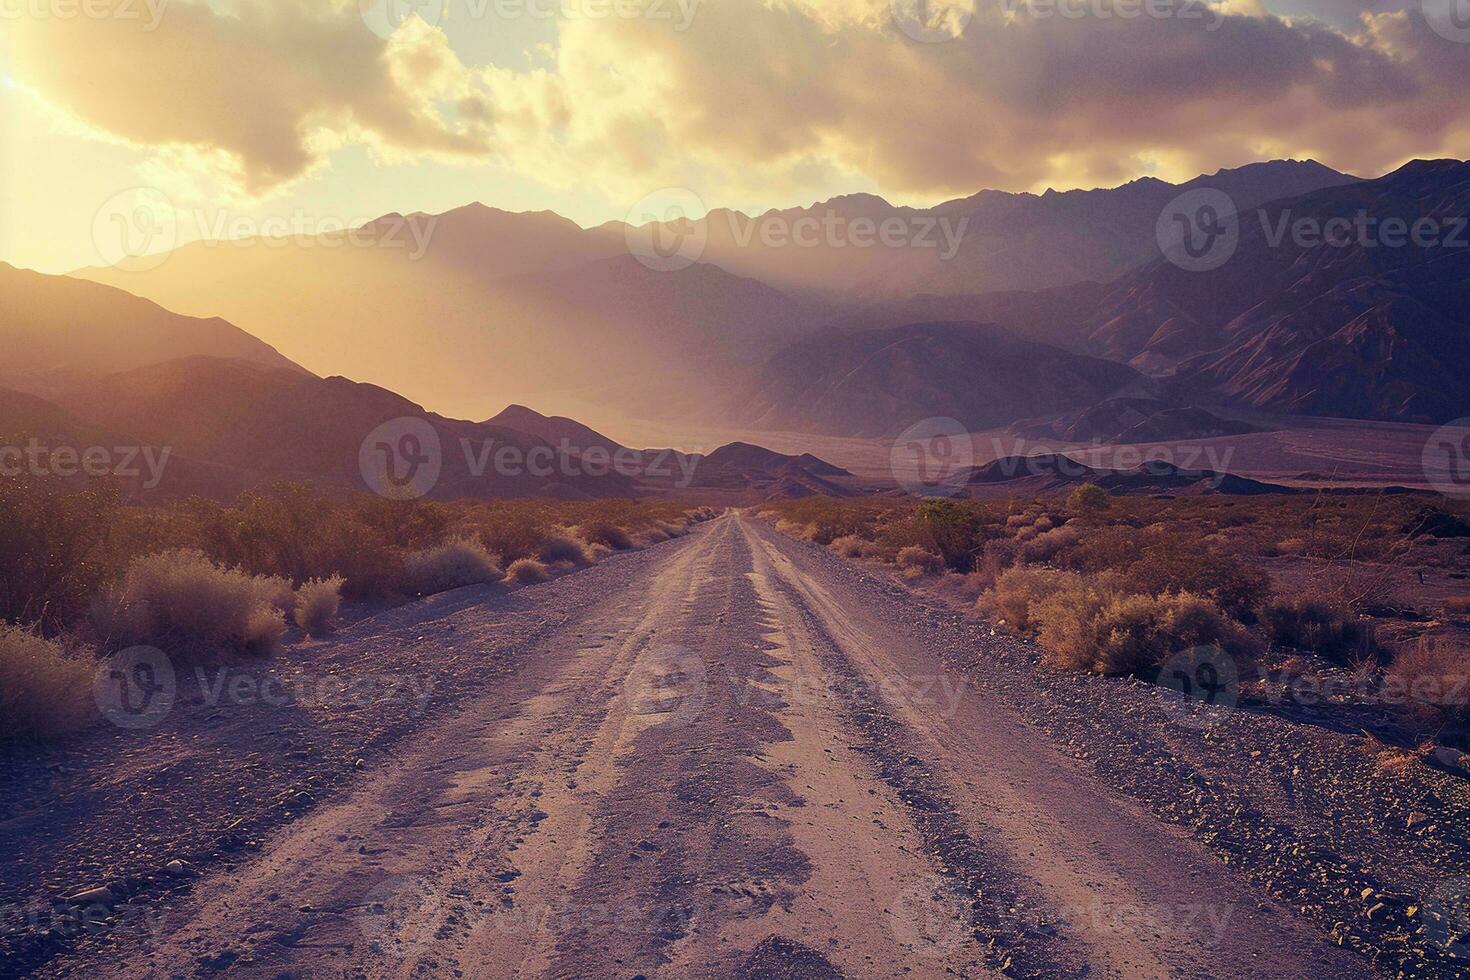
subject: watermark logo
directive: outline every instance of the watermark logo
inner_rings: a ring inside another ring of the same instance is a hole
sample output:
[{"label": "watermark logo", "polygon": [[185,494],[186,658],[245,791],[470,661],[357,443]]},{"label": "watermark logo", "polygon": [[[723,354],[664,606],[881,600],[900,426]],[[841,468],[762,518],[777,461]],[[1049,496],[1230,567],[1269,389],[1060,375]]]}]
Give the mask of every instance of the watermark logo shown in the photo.
[{"label": "watermark logo", "polygon": [[706,209],[701,199],[687,188],[671,187],[656,191],[642,198],[630,208],[625,217],[625,243],[630,253],[645,267],[658,272],[680,271],[698,262],[707,245],[708,231],[704,217]]},{"label": "watermark logo", "polygon": [[1165,699],[1165,709],[1174,720],[1182,722],[1204,722],[1210,719],[1210,708],[1236,708],[1239,698],[1239,671],[1234,658],[1219,647],[1204,645],[1173,654],[1161,666],[1155,683],[1170,693]]},{"label": "watermark logo", "polygon": [[962,36],[973,15],[973,5],[954,2],[950,0],[890,0],[890,10],[893,22],[905,36],[919,43],[940,43],[957,39]]},{"label": "watermark logo", "polygon": [[896,438],[890,449],[890,471],[899,487],[912,495],[930,497],[953,497],[961,494],[974,465],[974,447],[966,427],[960,421],[947,417],[931,417],[912,425]]},{"label": "watermark logo", "polygon": [[963,888],[951,880],[931,874],[921,879],[898,895],[885,911],[886,926],[897,944],[924,958],[940,958],[950,955],[963,946],[969,938],[969,897]]},{"label": "watermark logo", "polygon": [[391,39],[401,26],[411,17],[416,17],[430,27],[439,26],[445,18],[446,0],[359,0],[359,12],[364,23],[372,32],[385,40]]},{"label": "watermark logo", "polygon": [[365,484],[374,492],[386,498],[404,500],[417,499],[431,492],[441,476],[443,458],[441,441],[437,430],[425,419],[417,417],[400,417],[383,423],[373,430],[362,442],[359,453],[359,469]]},{"label": "watermark logo", "polygon": [[1443,38],[1456,43],[1470,43],[1470,0],[1422,0],[1422,7],[1425,18],[1432,29]]},{"label": "watermark logo", "polygon": [[94,700],[104,718],[118,727],[126,729],[142,729],[157,725],[172,710],[177,694],[177,681],[171,660],[162,650],[149,646],[134,646],[115,653],[102,662],[94,676],[93,689]]},{"label": "watermark logo", "polygon": [[1209,188],[1201,188],[1186,192],[1173,199],[1162,211],[1156,223],[1156,241],[1162,253],[1171,263],[1184,270],[1193,272],[1212,271],[1225,265],[1234,255],[1239,243],[1240,223],[1233,200],[1225,192]]},{"label": "watermark logo", "polygon": [[1427,937],[1458,958],[1470,960],[1470,877],[1461,876],[1445,880],[1439,884],[1425,901]]},{"label": "watermark logo", "polygon": [[161,482],[172,451],[172,447],[132,446],[46,446],[32,436],[25,445],[0,445],[0,476],[13,478],[23,475],[68,479],[77,477],[139,479],[144,489],[155,489]]},{"label": "watermark logo", "polygon": [[696,719],[703,710],[707,695],[707,674],[704,659],[694,652],[674,645],[664,645],[649,649],[633,664],[624,681],[624,695],[629,711],[635,714],[660,716],[659,723],[675,725],[687,725]]},{"label": "watermark logo", "polygon": [[734,211],[726,212],[730,238],[738,247],[745,248],[756,242],[767,249],[785,247],[843,249],[933,249],[940,261],[948,261],[958,253],[970,220],[969,216],[954,217],[923,214],[847,217],[831,208],[818,213],[803,213],[795,217],[781,212],[769,212],[753,217]]},{"label": "watermark logo", "polygon": [[1470,416],[1453,421],[1437,429],[1426,441],[1421,454],[1421,467],[1428,483],[1443,495],[1454,497],[1470,498]]},{"label": "watermark logo", "polygon": [[92,20],[141,21],[143,31],[150,33],[157,29],[171,0],[0,0],[0,21],[25,19],[67,21],[79,19]]},{"label": "watermark logo", "polygon": [[1141,18],[1160,20],[1170,19],[1208,21],[1204,29],[1211,32],[1220,29],[1226,15],[1217,5],[1204,0],[1001,0],[1001,9],[1012,19],[1028,18],[1040,20],[1055,18],[1070,20],[1092,19],[1099,20],[1135,20]]},{"label": "watermark logo", "polygon": [[137,187],[116,194],[103,203],[94,216],[92,232],[94,246],[103,264],[116,268],[125,267],[127,271],[145,271],[161,266],[178,242],[176,212],[170,198],[157,188]]}]

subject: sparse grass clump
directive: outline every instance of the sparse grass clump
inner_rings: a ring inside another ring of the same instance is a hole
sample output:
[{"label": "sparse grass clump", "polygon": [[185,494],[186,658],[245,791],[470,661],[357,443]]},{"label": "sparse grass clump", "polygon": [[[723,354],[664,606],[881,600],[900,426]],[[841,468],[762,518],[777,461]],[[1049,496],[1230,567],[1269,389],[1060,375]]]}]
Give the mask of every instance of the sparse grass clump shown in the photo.
[{"label": "sparse grass clump", "polygon": [[99,606],[98,626],[106,636],[120,643],[148,643],[184,653],[206,656],[226,652],[266,653],[273,649],[285,630],[284,610],[294,607],[294,593],[285,579],[221,567],[197,550],[176,549],[138,559],[130,565],[119,586]]},{"label": "sparse grass clump", "polygon": [[333,576],[326,579],[315,579],[305,582],[296,592],[293,618],[298,627],[311,636],[319,636],[331,630],[340,611],[342,585],[344,580],[341,576]]},{"label": "sparse grass clump", "polygon": [[614,551],[627,550],[635,546],[627,530],[605,521],[596,521],[574,528],[574,534],[589,545],[601,545]]},{"label": "sparse grass clump", "polygon": [[1382,687],[1387,700],[1403,704],[1410,718],[1431,733],[1448,740],[1462,741],[1470,731],[1470,649],[1444,638],[1421,637],[1417,643],[1398,654],[1385,673]]},{"label": "sparse grass clump", "polygon": [[1306,595],[1275,599],[1264,608],[1262,619],[1277,644],[1317,653],[1337,663],[1348,664],[1374,656],[1377,650],[1371,630],[1348,609],[1327,597]]},{"label": "sparse grass clump", "polygon": [[0,739],[57,736],[85,727],[96,716],[91,693],[96,665],[83,655],[70,652],[60,642],[44,638],[21,628],[0,624]]},{"label": "sparse grass clump", "polygon": [[897,563],[907,576],[913,578],[939,574],[945,571],[945,562],[940,556],[917,546],[906,546],[897,552]]},{"label": "sparse grass clump", "polygon": [[410,591],[419,595],[429,595],[471,585],[493,584],[501,580],[502,574],[498,561],[477,539],[462,536],[436,546],[411,553],[405,560],[405,581]]},{"label": "sparse grass clump", "polygon": [[543,538],[538,548],[538,557],[545,563],[552,564],[567,562],[577,566],[585,566],[593,563],[593,556],[584,542],[568,534],[560,533],[550,533]]},{"label": "sparse grass clump", "polygon": [[551,577],[548,569],[542,562],[529,558],[516,559],[506,570],[506,579],[516,584],[525,585],[535,584],[547,581]]}]

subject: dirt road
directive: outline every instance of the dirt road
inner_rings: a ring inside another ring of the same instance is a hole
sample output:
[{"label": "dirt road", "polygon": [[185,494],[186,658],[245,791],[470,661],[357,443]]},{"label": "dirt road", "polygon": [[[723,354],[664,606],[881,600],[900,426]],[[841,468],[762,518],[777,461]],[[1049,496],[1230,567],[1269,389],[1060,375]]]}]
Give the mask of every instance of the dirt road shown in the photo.
[{"label": "dirt road", "polygon": [[[456,704],[323,805],[281,827],[244,863],[206,873],[168,915],[162,936],[119,946],[117,958],[59,957],[48,968],[58,974],[157,976],[784,977],[1064,975],[1257,977],[1370,976],[1366,961],[1331,945],[1311,926],[1247,886],[1198,844],[1115,794],[959,674],[944,670],[922,623],[897,617],[860,576],[839,580],[801,546],[734,512],[667,546],[659,559],[587,571],[582,606],[515,653],[515,666],[483,694]],[[414,627],[419,648],[493,642],[497,613],[470,604]]]}]

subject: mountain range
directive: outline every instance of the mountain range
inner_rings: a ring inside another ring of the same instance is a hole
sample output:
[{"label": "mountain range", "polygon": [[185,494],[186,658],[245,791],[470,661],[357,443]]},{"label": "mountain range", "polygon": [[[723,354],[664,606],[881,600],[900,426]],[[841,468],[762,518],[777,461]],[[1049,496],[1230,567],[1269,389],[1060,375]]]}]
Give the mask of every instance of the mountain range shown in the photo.
[{"label": "mountain range", "polygon": [[[0,386],[41,396],[82,419],[111,402],[109,419],[144,431],[162,393],[207,374],[219,389],[189,396],[208,419],[228,416],[227,404],[254,389],[278,400],[275,414],[251,418],[217,445],[178,436],[180,450],[220,465],[242,458],[264,472],[284,471],[306,448],[276,434],[292,411],[330,410],[361,422],[407,405],[445,425],[514,403],[564,410],[563,433],[610,416],[672,419],[859,437],[887,437],[926,417],[952,417],[967,427],[1137,440],[1162,433],[1239,431],[1230,410],[1436,422],[1464,415],[1470,390],[1455,369],[1468,351],[1470,250],[1381,246],[1375,241],[1313,242],[1281,229],[1363,215],[1454,226],[1470,212],[1470,164],[1421,160],[1376,180],[1361,180],[1310,161],[1277,161],[1223,171],[1177,185],[1146,177],[1117,188],[1034,195],[985,192],[927,209],[901,208],[868,194],[747,218],[724,210],[664,227],[705,242],[698,262],[669,272],[651,268],[629,251],[630,226],[616,223],[586,229],[549,212],[515,214],[475,204],[439,215],[389,215],[360,229],[357,246],[304,238],[191,244],[143,267],[82,270],[70,279],[0,267],[0,332],[16,355],[0,368]],[[1232,255],[1210,271],[1189,271],[1161,254],[1156,229],[1172,201],[1205,189],[1225,195],[1240,233]],[[856,247],[839,236],[889,220],[964,228],[947,258],[935,247]],[[810,246],[772,240],[762,228],[806,221],[824,229]],[[223,361],[244,381],[233,386],[201,361],[176,376],[156,366],[183,357]],[[452,425],[486,426],[550,441],[498,417]],[[188,435],[187,410],[170,419]],[[547,427],[522,414],[522,427]]]}]

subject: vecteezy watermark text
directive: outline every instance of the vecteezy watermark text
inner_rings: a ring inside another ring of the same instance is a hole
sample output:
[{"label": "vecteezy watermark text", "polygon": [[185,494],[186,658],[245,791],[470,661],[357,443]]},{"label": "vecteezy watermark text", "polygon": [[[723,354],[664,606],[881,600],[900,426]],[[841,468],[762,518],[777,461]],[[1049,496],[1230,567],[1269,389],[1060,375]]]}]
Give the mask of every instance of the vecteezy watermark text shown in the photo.
[{"label": "vecteezy watermark text", "polygon": [[144,729],[154,727],[167,717],[192,682],[197,685],[198,701],[213,708],[240,708],[254,706],[277,708],[300,706],[337,710],[394,704],[405,704],[410,718],[424,715],[437,686],[434,676],[408,673],[371,673],[349,676],[295,672],[258,671],[228,666],[211,669],[196,665],[190,674],[176,669],[171,656],[154,646],[135,646],[115,653],[100,664],[93,678],[94,701],[103,717],[122,729]]},{"label": "vecteezy watermark text", "polygon": [[1449,250],[1470,248],[1470,216],[1425,216],[1377,215],[1365,209],[1328,217],[1298,214],[1288,207],[1273,212],[1260,208],[1242,214],[1228,193],[1212,188],[1196,188],[1174,198],[1161,212],[1156,225],[1156,240],[1162,254],[1173,264],[1187,271],[1207,272],[1222,268],[1233,258],[1244,236],[1258,225],[1261,239],[1270,250],[1288,246],[1301,250],[1333,248]]},{"label": "vecteezy watermark text", "polygon": [[93,20],[140,21],[144,32],[151,32],[157,29],[171,0],[0,0],[0,21],[31,20],[54,20],[58,21]]},{"label": "vecteezy watermark text", "polygon": [[[454,17],[478,21],[490,18],[506,21],[525,19],[540,20],[643,20],[656,22],[669,21],[677,33],[690,29],[701,0],[463,0],[455,5]],[[431,27],[439,27],[449,14],[448,0],[364,0],[360,4],[361,19],[372,32],[385,39],[391,39],[411,17]]]},{"label": "vecteezy watermark text", "polygon": [[1011,18],[1027,17],[1037,19],[1059,18],[1069,20],[1091,19],[1104,20],[1168,19],[1205,21],[1206,31],[1217,31],[1224,21],[1225,15],[1218,5],[1204,0],[1001,0],[1001,9]]},{"label": "vecteezy watermark text", "polygon": [[152,490],[160,484],[173,447],[135,446],[46,446],[33,436],[25,445],[0,445],[0,476],[13,478],[25,475],[40,477],[74,478],[80,476],[94,477],[142,478],[143,488]]},{"label": "vecteezy watermark text", "polygon": [[[551,479],[604,478],[615,474],[631,478],[668,479],[676,489],[691,487],[701,457],[668,450],[641,450],[595,445],[575,446],[567,439],[527,446],[491,437],[460,436],[457,445],[463,460],[463,472],[470,480],[482,480],[490,477]],[[359,466],[365,484],[377,494],[394,499],[416,499],[431,493],[441,478],[446,465],[445,448],[438,430],[424,418],[406,416],[384,422],[367,435],[360,447]]]},{"label": "vecteezy watermark text", "polygon": [[223,209],[179,208],[167,194],[155,188],[137,187],[115,194],[100,206],[93,219],[93,242],[104,264],[141,272],[161,265],[179,244],[196,241],[206,248],[317,249],[370,248],[401,251],[412,262],[425,256],[438,223],[438,216],[421,214],[391,214],[378,217],[323,214],[296,208],[288,213],[260,216]]},{"label": "vecteezy watermark text", "polygon": [[929,250],[941,261],[951,261],[960,249],[971,217],[912,212],[852,216],[831,207],[798,211],[767,211],[754,216],[728,209],[707,214],[701,198],[686,188],[664,188],[644,197],[629,210],[624,221],[627,250],[645,266],[656,271],[679,271],[700,261],[712,237],[740,249],[824,248],[837,250],[900,249]]}]

